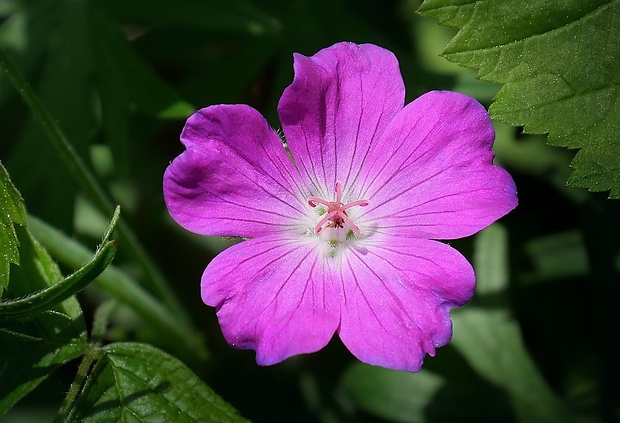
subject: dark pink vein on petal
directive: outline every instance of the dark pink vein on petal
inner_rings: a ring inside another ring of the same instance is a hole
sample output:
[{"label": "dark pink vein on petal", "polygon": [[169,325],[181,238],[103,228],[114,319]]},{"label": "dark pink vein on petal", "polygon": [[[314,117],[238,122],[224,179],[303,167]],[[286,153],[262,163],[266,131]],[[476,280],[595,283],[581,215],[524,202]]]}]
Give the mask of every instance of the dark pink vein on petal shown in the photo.
[{"label": "dark pink vein on petal", "polygon": [[[409,318],[409,323],[415,326],[418,332],[422,332],[422,329],[415,323],[417,319],[408,312],[408,308],[404,305],[399,297],[395,295],[392,288],[386,285],[382,278],[360,257],[355,253],[360,261],[375,277],[380,282],[384,289],[389,295],[393,299],[394,303],[398,305],[400,310]],[[389,262],[386,259],[374,253],[369,249],[367,253],[371,254],[385,262]],[[391,267],[392,267],[402,273],[402,269],[397,268],[390,263]],[[380,326],[388,333],[391,333],[382,325]],[[389,334],[394,337],[399,338],[399,337],[392,334]],[[419,343],[421,347],[421,340],[418,340],[418,345]]]},{"label": "dark pink vein on petal", "polygon": [[[387,181],[383,181],[381,185],[374,191],[375,195],[383,189],[403,170],[415,164],[419,160],[426,156],[435,146],[429,142],[429,149],[421,154],[414,160],[410,161],[411,157],[416,154],[421,147],[440,124],[441,122],[437,121],[433,127],[427,132],[417,145],[400,164],[396,170],[390,176]],[[368,197],[368,192],[375,183],[378,177],[385,172],[385,170],[391,162],[395,159],[396,155],[391,154],[380,170],[376,173],[370,183],[367,184],[367,179],[365,179],[363,184],[366,188],[366,190],[362,196],[366,198]],[[401,138],[404,140],[410,139],[411,133],[416,129],[413,125],[408,131],[406,135]],[[399,148],[402,148],[403,143],[402,141]]]},{"label": "dark pink vein on petal", "polygon": [[[263,172],[268,176],[279,186],[284,190],[288,192],[294,197],[303,199],[306,195],[297,183],[298,175],[292,175],[288,170],[288,166],[281,161],[281,155],[276,155],[278,162],[276,163],[273,158],[273,155],[268,152],[263,144],[259,144],[264,153],[263,157],[267,157],[277,170],[283,180],[287,180],[293,183],[299,192],[299,196],[296,196],[288,187],[284,185],[276,178],[271,175],[270,172]],[[282,146],[282,150],[285,151],[283,144]],[[282,171],[286,169],[286,174]]]},{"label": "dark pink vein on petal", "polygon": [[[383,219],[387,217],[394,218],[405,218],[410,216],[414,216],[418,215],[415,213],[411,215],[398,216],[398,215],[410,210],[414,210],[419,207],[433,202],[452,197],[458,197],[464,194],[472,193],[485,190],[481,187],[474,190],[463,191],[442,195],[428,200],[424,202],[415,204],[407,208],[401,209],[396,212],[391,211],[387,214],[379,216],[375,216],[367,221],[371,222]],[[423,180],[419,181],[417,184],[411,185],[406,189],[399,192],[381,203],[381,207],[395,200],[399,197],[414,189],[444,172],[450,168],[445,168]],[[376,208],[377,210],[381,210],[381,208]]]},{"label": "dark pink vein on petal", "polygon": [[[372,313],[376,321],[379,323],[380,327],[384,330],[386,334],[393,336],[387,328],[383,324],[382,320],[376,313],[373,307],[367,297],[366,294],[360,285],[356,274],[350,262],[346,261],[351,272],[351,274],[360,293],[365,302]],[[361,263],[364,263],[357,253],[353,252]],[[372,269],[368,269],[373,273]]]}]

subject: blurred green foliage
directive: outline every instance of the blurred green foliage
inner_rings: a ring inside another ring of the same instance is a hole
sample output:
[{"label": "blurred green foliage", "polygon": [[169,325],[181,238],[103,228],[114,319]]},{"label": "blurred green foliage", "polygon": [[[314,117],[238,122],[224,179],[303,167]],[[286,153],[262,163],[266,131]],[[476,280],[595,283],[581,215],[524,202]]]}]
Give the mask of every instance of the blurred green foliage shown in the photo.
[{"label": "blurred green foliage", "polygon": [[[95,370],[102,380],[89,380],[86,395],[78,400],[77,417],[92,405],[101,404],[114,371],[142,350],[148,359],[163,360],[165,367],[151,366],[154,373],[176,368],[203,393],[210,388],[252,421],[345,422],[540,421],[598,422],[619,419],[619,345],[617,308],[620,259],[619,206],[599,195],[566,187],[571,153],[545,145],[544,137],[523,135],[519,128],[497,124],[496,159],[513,174],[519,190],[520,206],[497,226],[470,239],[452,243],[475,263],[480,283],[474,303],[454,313],[455,342],[439,350],[436,358],[428,358],[421,374],[406,374],[369,367],[356,362],[336,338],[319,353],[293,358],[273,367],[257,367],[252,352],[233,350],[223,340],[213,310],[201,304],[199,280],[207,261],[231,243],[217,238],[198,237],[182,230],[166,215],[160,181],[165,167],[183,148],[177,140],[184,121],[195,109],[217,103],[246,103],[258,108],[277,129],[276,103],[292,77],[292,52],[310,55],[337,41],[372,42],[394,51],[400,62],[409,100],[430,89],[451,89],[472,95],[488,106],[500,87],[475,79],[475,73],[438,57],[455,33],[415,14],[421,1],[237,0],[149,0],[5,0],[0,3],[0,46],[21,72],[102,191],[123,207],[124,222],[115,263],[81,294],[44,319],[19,323],[24,329],[0,327],[0,392],[14,392],[1,403],[5,412],[22,394],[35,390],[0,420],[9,422],[32,421],[33,405],[43,415],[55,416],[76,372],[75,366],[63,366],[46,381],[54,368],[82,355],[94,362],[111,353]],[[26,203],[32,232],[41,244],[18,227],[21,266],[11,266],[9,291],[22,296],[46,285],[40,280],[46,269],[58,280],[88,260],[105,229],[110,213],[77,176],[71,160],[54,146],[8,79],[0,76],[0,158]],[[88,338],[96,308],[111,299],[117,303],[108,318],[104,347],[93,346]],[[43,348],[10,347],[23,360],[7,368],[6,354],[16,332],[32,334],[35,326]],[[15,390],[22,369],[34,383]],[[152,385],[144,407],[158,407],[150,399],[162,387]],[[35,259],[43,273],[31,275]],[[144,387],[129,372],[138,392]],[[179,405],[173,402],[159,404],[172,410]],[[140,259],[141,245],[151,261]],[[180,407],[199,407],[190,401]]]}]

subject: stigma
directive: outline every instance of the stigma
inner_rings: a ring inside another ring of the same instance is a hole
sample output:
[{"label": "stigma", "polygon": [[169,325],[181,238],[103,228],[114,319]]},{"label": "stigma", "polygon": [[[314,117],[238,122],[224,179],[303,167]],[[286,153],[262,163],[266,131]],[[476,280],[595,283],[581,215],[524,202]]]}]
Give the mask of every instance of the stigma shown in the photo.
[{"label": "stigma", "polygon": [[336,197],[335,201],[327,201],[317,197],[309,197],[307,201],[311,207],[317,207],[318,204],[323,206],[327,209],[317,224],[314,229],[317,234],[321,232],[324,227],[333,228],[344,228],[346,226],[356,234],[361,234],[361,229],[348,217],[347,210],[355,206],[365,207],[370,203],[366,200],[359,200],[344,204],[342,201],[342,184],[338,181],[335,186],[335,191]]}]

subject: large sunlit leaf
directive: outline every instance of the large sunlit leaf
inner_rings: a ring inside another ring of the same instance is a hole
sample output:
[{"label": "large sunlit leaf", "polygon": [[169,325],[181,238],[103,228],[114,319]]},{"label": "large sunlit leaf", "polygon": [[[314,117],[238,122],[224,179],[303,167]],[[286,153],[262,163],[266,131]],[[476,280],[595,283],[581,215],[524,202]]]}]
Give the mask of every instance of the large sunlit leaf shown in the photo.
[{"label": "large sunlit leaf", "polygon": [[79,398],[64,422],[146,422],[158,421],[167,422],[245,422],[246,420],[239,416],[235,409],[220,398],[188,368],[175,358],[147,344],[135,343],[114,343],[103,347],[101,358],[97,361]]},{"label": "large sunlit leaf", "polygon": [[452,345],[458,349],[477,373],[492,383],[505,389],[509,395],[517,416],[524,422],[567,422],[571,421],[567,410],[550,388],[538,370],[524,343],[519,326],[512,316],[507,306],[506,290],[508,286],[508,244],[506,230],[497,224],[482,231],[476,238],[474,266],[476,270],[477,281],[476,294],[472,303],[464,307],[454,310],[452,314],[454,330]]},{"label": "large sunlit leaf", "polygon": [[505,123],[524,127],[528,133],[549,134],[548,143],[579,150],[572,163],[574,170],[569,179],[569,186],[588,188],[592,191],[610,191],[610,198],[620,199],[620,104],[617,100],[620,90],[620,0],[542,0],[527,2],[516,0],[426,0],[419,9],[423,15],[437,20],[442,24],[460,28],[459,32],[446,48],[443,56],[462,65],[479,69],[479,77],[484,80],[505,84],[498,94],[490,110],[491,116]]},{"label": "large sunlit leaf", "polygon": [[15,264],[19,263],[19,257],[18,242],[14,227],[15,224],[24,225],[26,218],[24,205],[20,194],[12,183],[4,166],[0,162],[0,253],[0,293],[0,298],[2,298],[3,291],[7,288],[9,281],[9,272],[11,263]]}]

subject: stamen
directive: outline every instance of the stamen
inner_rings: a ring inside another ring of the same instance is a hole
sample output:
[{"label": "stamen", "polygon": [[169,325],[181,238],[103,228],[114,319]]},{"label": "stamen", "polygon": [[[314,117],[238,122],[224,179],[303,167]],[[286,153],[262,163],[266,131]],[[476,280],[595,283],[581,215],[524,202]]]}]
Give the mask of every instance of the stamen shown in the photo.
[{"label": "stamen", "polygon": [[345,214],[343,214],[342,217],[344,221],[351,229],[354,233],[359,234],[361,233],[361,231],[358,226],[353,223],[349,217]]},{"label": "stamen", "polygon": [[337,181],[335,186],[336,196],[336,204],[342,205],[341,198],[342,200],[342,186],[340,182],[338,181]]},{"label": "stamen", "polygon": [[368,205],[370,203],[366,200],[358,200],[353,202],[352,202],[342,206],[342,210],[345,210],[355,206],[359,206],[364,207]]},{"label": "stamen", "polygon": [[322,228],[322,227],[328,220],[332,220],[332,219],[336,214],[336,212],[332,212],[327,214],[316,224],[315,231],[317,233],[321,232]]},{"label": "stamen", "polygon": [[331,203],[327,202],[326,201],[316,197],[309,197],[308,200],[308,204],[313,207],[316,207],[317,203],[320,204],[321,204],[327,207],[330,207]]},{"label": "stamen", "polygon": [[338,181],[335,186],[336,201],[327,201],[317,197],[309,197],[307,201],[311,207],[315,207],[319,204],[324,206],[328,209],[315,227],[315,231],[317,234],[321,232],[325,223],[327,227],[339,228],[343,228],[345,223],[354,233],[361,234],[361,229],[348,217],[346,210],[356,206],[364,207],[369,204],[369,200],[359,200],[344,204],[342,202],[342,184]]}]

